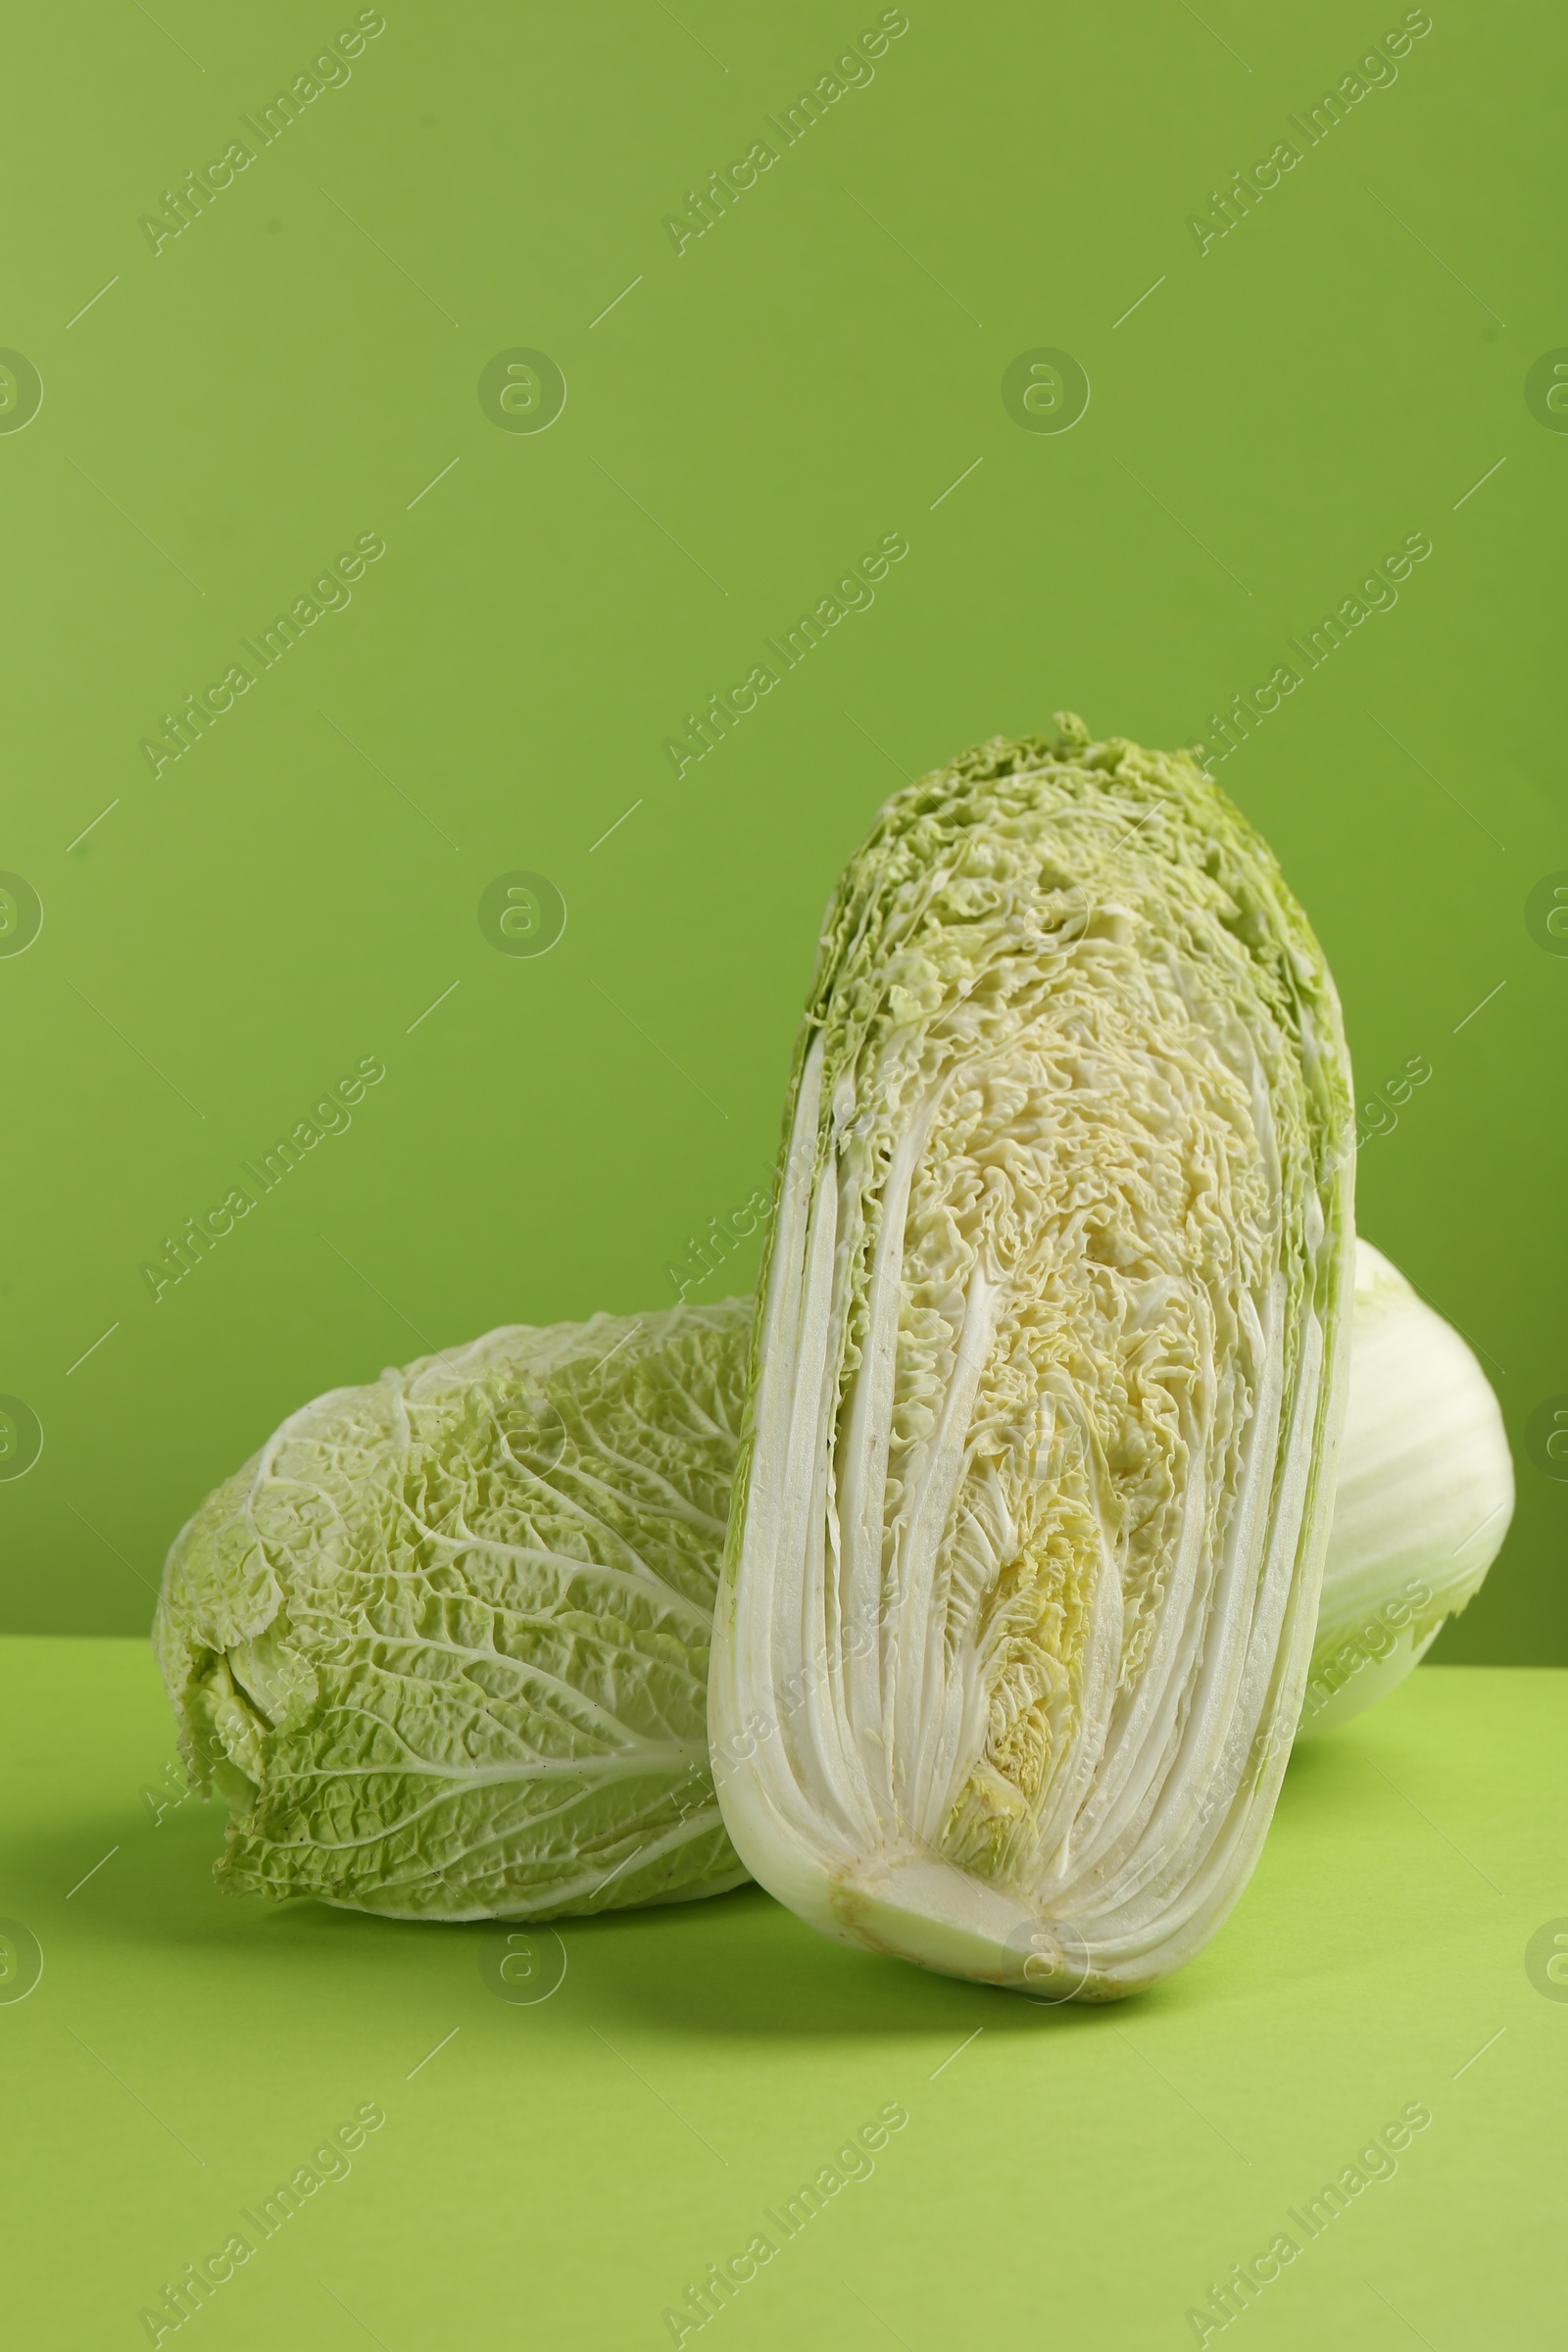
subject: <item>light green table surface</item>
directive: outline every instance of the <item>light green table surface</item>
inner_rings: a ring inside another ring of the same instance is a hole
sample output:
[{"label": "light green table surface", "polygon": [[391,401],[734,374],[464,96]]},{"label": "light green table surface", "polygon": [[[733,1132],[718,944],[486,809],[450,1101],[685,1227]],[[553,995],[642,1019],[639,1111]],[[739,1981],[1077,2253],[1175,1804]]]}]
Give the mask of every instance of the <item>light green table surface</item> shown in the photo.
[{"label": "light green table surface", "polygon": [[[707,1904],[562,1926],[567,1974],[547,2000],[512,2004],[486,1985],[499,1931],[366,1921],[302,1901],[273,1906],[220,1895],[208,1876],[221,1818],[192,1798],[155,1815],[145,1790],[172,1792],[172,1731],[149,1657],[129,1641],[17,1639],[0,1645],[0,1912],[38,1939],[44,1969],[25,1998],[0,2002],[7,2343],[108,2351],[150,2339],[140,2312],[238,2230],[255,2249],[177,2333],[211,2352],[253,2347],[658,2346],[688,2285],[766,2232],[778,2248],[701,2332],[722,2346],[1153,2348],[1196,2341],[1188,2309],[1285,2231],[1301,2250],[1223,2332],[1253,2347],[1527,2348],[1561,2343],[1560,2208],[1568,2009],[1526,1947],[1568,1907],[1564,1814],[1568,1674],[1521,1669],[1426,1668],[1377,1713],[1298,1754],[1256,1880],[1219,1939],[1173,1983],[1114,2009],[1051,2009],[830,1946],[754,1888]],[[1431,2112],[1387,2178],[1372,2179],[1313,2238],[1293,2217],[1410,2106]],[[770,2217],[890,2105],[908,2121],[788,2239]],[[386,2118],[267,2238],[248,2217],[364,2107]]]}]

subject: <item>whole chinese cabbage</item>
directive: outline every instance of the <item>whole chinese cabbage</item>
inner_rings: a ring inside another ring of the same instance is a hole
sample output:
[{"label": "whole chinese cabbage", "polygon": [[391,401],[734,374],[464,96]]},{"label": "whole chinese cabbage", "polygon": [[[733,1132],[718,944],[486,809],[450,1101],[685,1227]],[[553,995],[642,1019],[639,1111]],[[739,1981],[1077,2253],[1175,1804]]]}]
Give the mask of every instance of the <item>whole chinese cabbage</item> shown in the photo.
[{"label": "whole chinese cabbage", "polygon": [[781,1190],[759,1301],[751,1394],[715,1628],[709,1720],[723,1816],[741,1857],[766,1887],[827,1936],[960,1976],[1103,2000],[1151,1983],[1196,1952],[1235,1902],[1261,1847],[1298,1713],[1313,1637],[1346,1384],[1352,1232],[1349,1071],[1336,996],[1319,947],[1264,844],[1189,756],[1150,753],[1063,720],[1058,740],[994,741],[892,798],[834,896],[795,1061]]},{"label": "whole chinese cabbage", "polygon": [[743,1395],[748,1301],[544,1329],[511,1328],[306,1406],[202,1506],[170,1551],[154,1638],[193,1784],[217,1788],[232,1814],[218,1877],[236,1891],[305,1895],[407,1918],[543,1917],[710,1894],[746,1877],[718,1819],[704,1725],[710,1621]]}]

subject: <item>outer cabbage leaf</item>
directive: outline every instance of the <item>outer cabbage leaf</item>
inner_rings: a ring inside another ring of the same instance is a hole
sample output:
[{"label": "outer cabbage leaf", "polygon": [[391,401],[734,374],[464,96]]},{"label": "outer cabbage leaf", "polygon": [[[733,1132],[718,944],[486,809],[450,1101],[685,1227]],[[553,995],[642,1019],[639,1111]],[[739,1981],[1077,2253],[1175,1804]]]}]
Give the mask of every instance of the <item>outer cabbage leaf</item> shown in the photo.
[{"label": "outer cabbage leaf", "polygon": [[171,1549],[153,1638],[194,1784],[216,1787],[232,1810],[218,1878],[230,1887],[423,1919],[540,1918],[714,1893],[746,1877],[717,1814],[708,1764],[704,1717],[710,1622],[743,1388],[747,1303],[734,1302],[544,1329],[511,1328],[309,1404],[200,1508]]},{"label": "outer cabbage leaf", "polygon": [[1346,1386],[1353,1154],[1348,1065],[1336,996],[1321,952],[1265,845],[1188,756],[1152,754],[1063,721],[1060,740],[994,741],[890,800],[831,901],[792,1080],[784,1169],[759,1304],[751,1390],[715,1631],[709,1721],[720,1804],[739,1854],[762,1884],[825,1935],[964,1977],[1109,1999],[1155,1980],[1197,1951],[1238,1898],[1262,1843],[1300,1705],[1314,1626]]},{"label": "outer cabbage leaf", "polygon": [[1463,1339],[1379,1251],[1357,1239],[1348,1396],[1337,1475],[1334,1516],[1299,1736],[1336,1728],[1389,1693],[1419,1662],[1448,1618],[1469,1604],[1503,1542],[1514,1507],[1514,1479],[1501,1412],[1481,1366]]}]

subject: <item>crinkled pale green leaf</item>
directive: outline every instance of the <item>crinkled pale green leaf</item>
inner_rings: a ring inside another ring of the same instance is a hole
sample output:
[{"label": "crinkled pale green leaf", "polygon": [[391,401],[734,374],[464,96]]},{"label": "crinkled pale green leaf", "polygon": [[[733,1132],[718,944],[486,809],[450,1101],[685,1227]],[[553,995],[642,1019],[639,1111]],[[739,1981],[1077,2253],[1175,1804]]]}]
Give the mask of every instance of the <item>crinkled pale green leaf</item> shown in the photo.
[{"label": "crinkled pale green leaf", "polygon": [[219,1878],[240,1891],[305,1895],[409,1918],[546,1917],[714,1893],[744,1878],[714,1804],[704,1731],[710,1622],[743,1387],[748,1301],[544,1329],[513,1328],[308,1405],[202,1507],[171,1549],[154,1639],[192,1778],[225,1797],[232,1814]]},{"label": "crinkled pale green leaf", "polygon": [[1166,1974],[1200,1945],[1235,1901],[1260,1849],[1301,1700],[1328,1528],[1348,1330],[1351,1156],[1349,1074],[1337,1002],[1321,952],[1263,843],[1190,758],[1088,739],[1076,722],[1057,740],[995,741],[891,800],[831,902],[796,1063],[714,1648],[709,1719],[720,1800],[739,1853],[765,1886],[825,1934],[960,1975],[1109,1998]]}]

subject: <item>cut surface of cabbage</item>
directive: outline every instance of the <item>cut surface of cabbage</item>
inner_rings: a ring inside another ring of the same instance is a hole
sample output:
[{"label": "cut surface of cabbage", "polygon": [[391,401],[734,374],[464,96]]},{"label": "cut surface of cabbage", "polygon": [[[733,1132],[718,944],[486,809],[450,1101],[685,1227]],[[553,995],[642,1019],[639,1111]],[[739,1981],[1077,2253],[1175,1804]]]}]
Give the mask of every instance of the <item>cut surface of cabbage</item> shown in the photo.
[{"label": "cut surface of cabbage", "polygon": [[232,1815],[217,1876],[234,1891],[301,1895],[412,1919],[542,1918],[712,1894],[745,1879],[714,1804],[704,1728],[710,1631],[743,1393],[749,1301],[540,1329],[514,1327],[309,1404],[204,1504],[173,1544],[153,1637],[193,1785],[216,1788]]},{"label": "cut surface of cabbage", "polygon": [[1056,1997],[1112,1998],[1154,1981],[1197,1951],[1234,1903],[1261,1847],[1299,1709],[1314,1627],[1346,1387],[1353,1155],[1348,1054],[1326,961],[1266,847],[1189,756],[1150,753],[1062,719],[1056,739],[995,740],[891,799],[830,903],[792,1082],[780,1190],[759,1301],[751,1388],[715,1629],[709,1728],[722,1814],[741,1857],[765,1886],[827,1936],[955,1974]]}]

